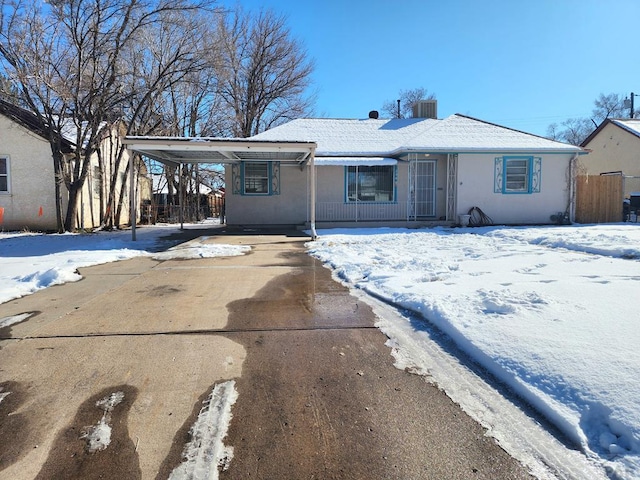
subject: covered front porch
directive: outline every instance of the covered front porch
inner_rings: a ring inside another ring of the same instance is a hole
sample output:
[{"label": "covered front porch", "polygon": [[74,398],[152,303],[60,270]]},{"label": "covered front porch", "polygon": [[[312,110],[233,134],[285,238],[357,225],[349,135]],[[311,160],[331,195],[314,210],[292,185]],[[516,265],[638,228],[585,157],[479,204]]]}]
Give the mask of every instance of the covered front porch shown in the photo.
[{"label": "covered front porch", "polygon": [[410,153],[398,159],[377,157],[361,158],[343,158],[317,157],[315,161],[318,190],[316,202],[316,221],[325,225],[373,224],[395,226],[408,224],[433,225],[449,225],[456,222],[456,204],[457,154]]}]

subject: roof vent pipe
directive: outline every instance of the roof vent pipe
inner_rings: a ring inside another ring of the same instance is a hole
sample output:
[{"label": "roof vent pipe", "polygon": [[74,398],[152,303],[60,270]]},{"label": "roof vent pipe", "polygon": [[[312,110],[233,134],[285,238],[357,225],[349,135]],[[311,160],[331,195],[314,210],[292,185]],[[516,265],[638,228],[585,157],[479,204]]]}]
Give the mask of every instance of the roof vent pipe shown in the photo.
[{"label": "roof vent pipe", "polygon": [[375,110],[373,110],[369,112],[369,119],[378,119],[379,117],[379,112]]}]

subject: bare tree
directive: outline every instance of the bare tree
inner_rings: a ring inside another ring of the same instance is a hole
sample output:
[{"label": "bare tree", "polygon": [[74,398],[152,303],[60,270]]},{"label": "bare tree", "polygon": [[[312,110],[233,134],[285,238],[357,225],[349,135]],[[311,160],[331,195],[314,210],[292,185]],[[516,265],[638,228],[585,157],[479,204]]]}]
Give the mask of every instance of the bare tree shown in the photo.
[{"label": "bare tree", "polygon": [[[220,12],[214,10],[183,10],[162,12],[160,21],[148,25],[141,30],[140,41],[131,44],[123,57],[123,62],[126,66],[127,80],[124,85],[126,89],[123,117],[126,121],[126,135],[148,135],[153,134],[179,136],[197,136],[202,120],[200,113],[209,95],[212,72],[206,58],[212,47],[207,41],[208,26]],[[115,177],[111,179],[106,215],[112,212],[113,218],[105,217],[106,224],[119,224],[122,211],[124,193],[128,175],[125,175],[123,184],[116,198],[118,184],[121,180]],[[122,161],[125,148],[121,146],[116,159],[118,166]],[[125,171],[130,167],[127,163]]]},{"label": "bare tree", "polygon": [[[5,70],[11,81],[19,87],[21,97],[28,109],[38,116],[47,127],[56,176],[58,230],[73,230],[78,204],[78,197],[87,177],[91,155],[97,150],[103,130],[121,119],[124,103],[133,93],[123,82],[127,78],[125,53],[140,44],[140,35],[150,26],[174,18],[182,12],[200,8],[189,0],[57,0],[47,3],[4,0],[2,4],[2,29],[0,33],[0,56]],[[71,156],[63,155],[61,145],[65,135],[73,137],[76,148]],[[62,221],[61,183],[66,186],[68,205],[66,215]]]},{"label": "bare tree", "polygon": [[381,110],[384,116],[388,118],[408,118],[412,116],[413,112],[413,105],[420,100],[434,100],[436,95],[428,93],[427,89],[420,87],[413,89],[400,91],[397,100],[389,100],[384,102]]},{"label": "bare tree", "polygon": [[622,95],[613,93],[607,95],[600,93],[598,97],[594,102],[595,107],[592,112],[592,118],[595,123],[599,124],[608,118],[621,118],[625,116],[624,99]]},{"label": "bare tree", "polygon": [[605,94],[601,93],[594,101],[594,107],[590,118],[571,118],[564,121],[559,124],[555,123],[548,126],[547,133],[547,137],[551,139],[577,145],[582,144],[592,132],[596,128],[604,121],[609,118],[623,118],[625,114],[624,99],[622,95],[613,93]]},{"label": "bare tree", "polygon": [[232,126],[231,135],[239,137],[248,137],[286,121],[309,113],[313,99],[305,96],[310,85],[313,62],[308,60],[303,46],[293,37],[287,27],[285,18],[269,10],[260,12],[256,15],[248,14],[239,8],[222,22],[219,27],[223,50],[222,65],[219,73],[220,93],[234,120]]},{"label": "bare tree", "polygon": [[572,118],[564,121],[559,125],[554,123],[549,126],[547,130],[547,137],[553,140],[559,141],[576,145],[580,145],[589,135],[593,129],[593,125],[590,119]]}]

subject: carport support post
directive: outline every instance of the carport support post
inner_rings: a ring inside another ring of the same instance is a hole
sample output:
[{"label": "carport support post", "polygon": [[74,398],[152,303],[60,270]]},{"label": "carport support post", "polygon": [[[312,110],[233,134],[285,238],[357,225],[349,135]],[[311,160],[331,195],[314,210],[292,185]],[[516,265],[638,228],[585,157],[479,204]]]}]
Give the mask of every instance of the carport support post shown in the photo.
[{"label": "carport support post", "polygon": [[182,161],[179,165],[179,197],[180,207],[179,211],[180,221],[180,230],[184,230],[184,200],[185,196],[183,190],[183,165]]},{"label": "carport support post", "polygon": [[130,184],[130,219],[132,235],[132,241],[136,241],[136,208],[135,189],[134,162],[134,155],[132,151],[128,149],[129,156],[129,172],[130,176],[129,180]]},{"label": "carport support post", "polygon": [[310,219],[311,235],[313,241],[317,238],[316,225],[316,194],[315,161],[315,149],[311,150],[310,166],[311,170],[310,180],[311,186],[310,185],[311,204]]}]

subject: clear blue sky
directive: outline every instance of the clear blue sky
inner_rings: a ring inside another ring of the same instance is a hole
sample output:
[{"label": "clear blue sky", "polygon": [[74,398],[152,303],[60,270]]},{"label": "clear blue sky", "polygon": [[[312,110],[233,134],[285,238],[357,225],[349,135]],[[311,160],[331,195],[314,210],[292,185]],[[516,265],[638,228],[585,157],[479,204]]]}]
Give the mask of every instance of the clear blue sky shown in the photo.
[{"label": "clear blue sky", "polygon": [[[316,66],[313,81],[317,91],[316,116],[342,118],[365,118],[370,110],[379,110],[385,101],[396,99],[400,90],[424,87],[438,99],[438,117],[460,113],[543,136],[549,124],[573,117],[589,117],[595,100],[600,93],[617,93],[627,95],[632,91],[640,93],[640,0],[274,0],[238,0],[246,10],[269,8],[286,16],[293,35],[303,43]],[[222,5],[234,5],[236,0],[221,0]],[[635,103],[640,107],[640,96]]]}]

